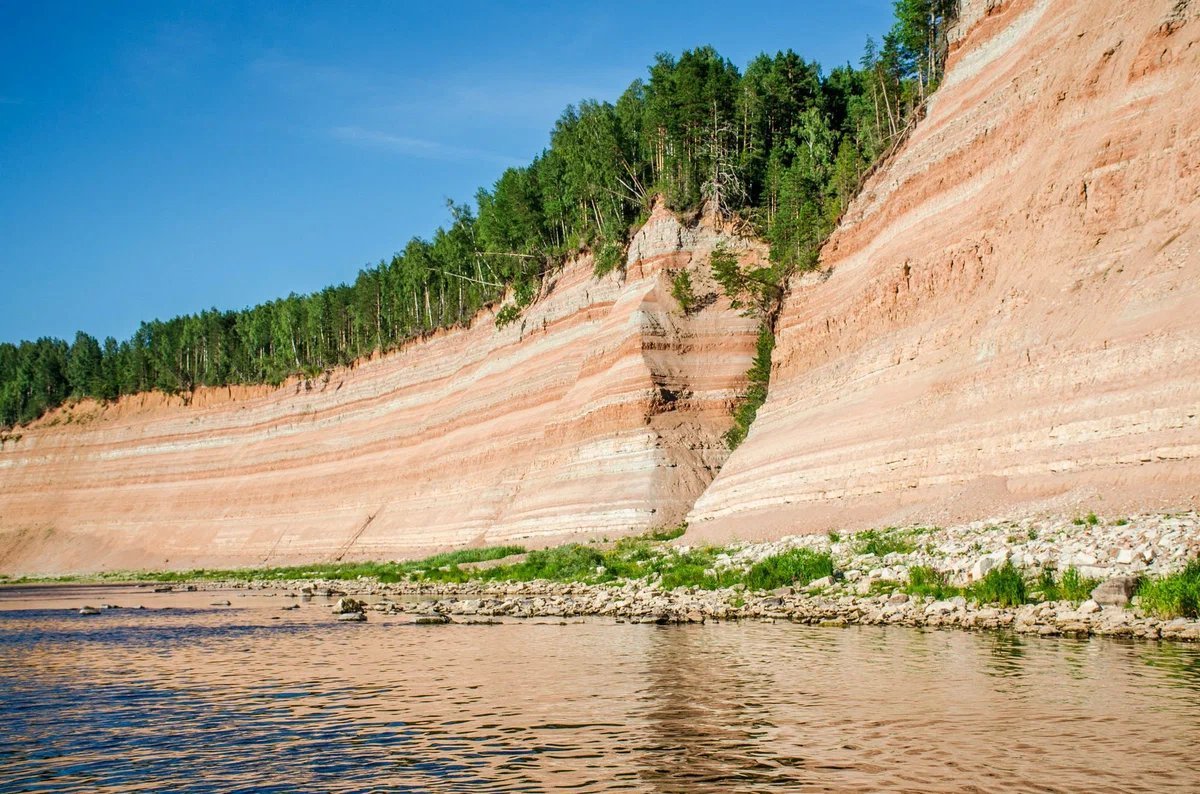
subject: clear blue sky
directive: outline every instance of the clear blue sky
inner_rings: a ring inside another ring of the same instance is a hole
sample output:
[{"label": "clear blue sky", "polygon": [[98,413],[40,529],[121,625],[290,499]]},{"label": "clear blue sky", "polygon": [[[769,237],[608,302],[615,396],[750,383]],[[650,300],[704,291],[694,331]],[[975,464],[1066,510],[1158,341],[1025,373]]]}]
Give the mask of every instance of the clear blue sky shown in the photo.
[{"label": "clear blue sky", "polygon": [[426,236],[446,220],[445,199],[468,200],[479,185],[491,185],[506,166],[526,162],[547,144],[550,127],[566,105],[584,98],[614,100],[660,53],[711,44],[741,68],[758,52],[790,48],[829,67],[858,58],[868,34],[878,38],[891,22],[891,0],[812,0],[756,3],[544,2],[155,2],[0,2],[0,342],[51,335],[70,339],[80,327],[97,336],[129,337],[140,321],[214,307],[235,308],[352,279],[360,267],[389,256],[413,236]]}]

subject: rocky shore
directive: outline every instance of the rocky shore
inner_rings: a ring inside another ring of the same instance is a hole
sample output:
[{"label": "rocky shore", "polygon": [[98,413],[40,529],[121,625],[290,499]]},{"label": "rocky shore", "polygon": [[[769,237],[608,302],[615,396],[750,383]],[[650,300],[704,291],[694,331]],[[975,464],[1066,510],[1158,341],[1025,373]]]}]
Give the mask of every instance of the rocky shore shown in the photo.
[{"label": "rocky shore", "polygon": [[[383,583],[367,578],[352,580],[262,580],[196,583],[203,588],[281,589],[298,598],[327,598],[339,620],[362,620],[371,612],[408,616],[416,623],[487,623],[536,618],[566,620],[590,615],[637,623],[694,623],[747,620],[780,621],[828,626],[873,625],[1008,631],[1046,636],[1105,636],[1200,641],[1200,620],[1181,617],[1166,619],[1143,613],[1134,594],[1138,576],[1162,576],[1180,570],[1200,552],[1200,516],[1194,513],[1101,519],[1095,516],[1003,522],[982,522],[950,528],[907,527],[839,536],[797,536],[766,543],[730,545],[716,553],[714,566],[747,569],[760,561],[801,548],[832,555],[836,575],[765,592],[748,590],[744,584],[711,590],[692,587],[665,590],[652,578],[611,582],[493,581],[440,582],[423,580]],[[1034,590],[1031,603],[1009,606],[981,603],[960,594],[942,599],[906,592],[910,572],[918,567],[939,572],[947,583],[966,586],[1009,562],[1035,583],[1037,572],[1074,570],[1096,584],[1087,599],[1045,600]],[[662,555],[687,554],[690,546],[682,543],[661,548]]]}]

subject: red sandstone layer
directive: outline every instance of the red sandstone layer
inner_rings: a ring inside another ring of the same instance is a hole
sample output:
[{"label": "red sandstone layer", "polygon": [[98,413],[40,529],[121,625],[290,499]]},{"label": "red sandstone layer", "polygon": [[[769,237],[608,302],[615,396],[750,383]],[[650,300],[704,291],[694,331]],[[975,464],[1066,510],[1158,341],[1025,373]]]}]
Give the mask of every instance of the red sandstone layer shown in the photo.
[{"label": "red sandstone layer", "polygon": [[924,119],[892,161],[873,175],[823,253],[821,271],[795,280],[782,317],[769,398],[751,431],[689,515],[693,528],[703,537],[756,537],[913,521],[948,521],[1085,504],[1104,510],[1194,507],[1200,484],[1200,5],[1184,0],[1016,0],[966,1],[945,79]]},{"label": "red sandstone layer", "polygon": [[755,326],[720,300],[686,317],[670,296],[670,272],[689,267],[700,293],[714,290],[707,267],[709,251],[722,238],[753,259],[762,249],[704,227],[689,230],[660,210],[633,241],[626,272],[595,280],[589,257],[567,266],[516,323],[498,332],[487,313],[469,329],[445,332],[317,382],[201,391],[189,400],[142,394],[109,407],[79,406],[21,431],[21,439],[0,447],[0,570],[7,573],[277,564],[338,558],[388,559],[466,544],[541,543],[578,536],[623,534],[678,522],[727,456],[721,438],[753,353]]}]

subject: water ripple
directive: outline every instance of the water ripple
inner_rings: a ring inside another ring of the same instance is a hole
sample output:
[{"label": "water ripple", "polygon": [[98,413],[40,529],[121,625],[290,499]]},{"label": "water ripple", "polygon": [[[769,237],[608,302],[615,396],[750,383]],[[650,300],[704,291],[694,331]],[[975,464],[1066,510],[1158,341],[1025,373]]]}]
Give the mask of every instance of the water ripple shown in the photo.
[{"label": "water ripple", "polygon": [[[319,599],[280,616],[281,597],[230,594],[231,608],[207,608],[213,594],[156,594],[147,610],[118,609],[88,618],[74,614],[82,591],[0,592],[0,693],[7,737],[0,745],[0,790],[18,792],[91,791],[658,791],[887,790],[900,791],[1194,791],[1200,787],[1194,748],[1200,745],[1200,648],[1107,640],[1076,641],[880,628],[822,629],[781,625],[644,626],[597,621],[552,628],[534,625],[414,627],[374,615],[366,625],[335,624]],[[143,591],[109,589],[104,596],[118,602],[152,598]]]}]

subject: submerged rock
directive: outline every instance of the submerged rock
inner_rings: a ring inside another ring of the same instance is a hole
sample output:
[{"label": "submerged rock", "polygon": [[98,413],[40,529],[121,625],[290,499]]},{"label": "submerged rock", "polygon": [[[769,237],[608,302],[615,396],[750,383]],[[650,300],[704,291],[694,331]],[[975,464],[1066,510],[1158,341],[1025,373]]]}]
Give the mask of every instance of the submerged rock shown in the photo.
[{"label": "submerged rock", "polygon": [[95,607],[89,606],[84,606],[78,610],[78,615],[97,615],[101,614],[101,610]]},{"label": "submerged rock", "polygon": [[418,625],[432,625],[447,624],[451,622],[450,618],[443,614],[437,613],[417,615],[413,622]]},{"label": "submerged rock", "polygon": [[346,612],[337,615],[336,619],[341,622],[365,622],[367,618],[366,614],[360,611],[358,612]]}]

